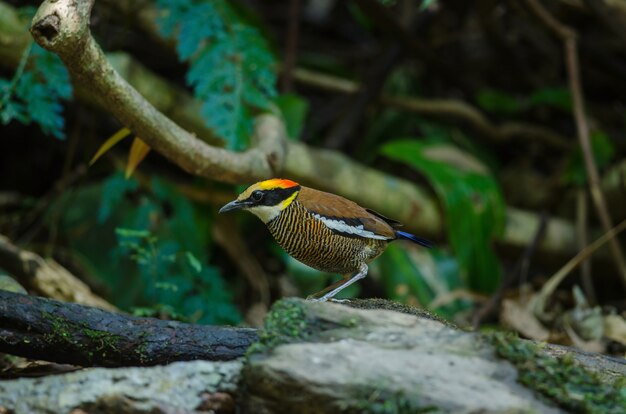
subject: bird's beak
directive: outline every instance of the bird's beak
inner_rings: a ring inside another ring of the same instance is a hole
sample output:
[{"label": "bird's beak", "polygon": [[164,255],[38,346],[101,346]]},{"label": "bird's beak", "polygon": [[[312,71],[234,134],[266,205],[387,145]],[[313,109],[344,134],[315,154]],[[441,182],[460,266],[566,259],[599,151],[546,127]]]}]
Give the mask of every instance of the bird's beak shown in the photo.
[{"label": "bird's beak", "polygon": [[219,213],[222,213],[234,210],[240,209],[246,206],[246,202],[241,202],[238,200],[233,200],[222,207],[219,211]]}]

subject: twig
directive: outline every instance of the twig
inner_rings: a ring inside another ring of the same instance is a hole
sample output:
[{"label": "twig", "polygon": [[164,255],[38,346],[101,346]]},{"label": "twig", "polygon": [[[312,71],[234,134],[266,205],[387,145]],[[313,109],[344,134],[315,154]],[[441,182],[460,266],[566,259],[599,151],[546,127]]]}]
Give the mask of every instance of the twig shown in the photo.
[{"label": "twig", "polygon": [[572,271],[581,263],[607,242],[614,238],[621,232],[626,229],[626,219],[615,227],[611,229],[599,238],[582,250],[571,259],[545,283],[537,297],[534,307],[534,314],[541,319],[545,319],[545,305],[549,297],[566,276]]},{"label": "twig", "polygon": [[[578,137],[582,152],[589,181],[590,190],[595,207],[605,231],[609,231],[613,226],[601,187],[599,175],[590,141],[589,130],[585,113],[583,94],[580,76],[580,68],[577,49],[577,35],[574,30],[555,19],[538,0],[526,0],[527,4],[534,13],[543,23],[547,27],[556,34],[563,43],[565,55],[565,63],[568,75],[569,87],[572,95],[574,115]],[[626,261],[617,239],[611,238],[609,242],[609,246],[623,283],[626,288]]]},{"label": "twig", "polygon": [[[577,238],[579,246],[581,250],[588,244],[588,201],[585,189],[579,188],[576,193],[577,201],[576,214]],[[581,276],[583,288],[587,299],[590,304],[593,305],[597,302],[591,272],[591,261],[585,260],[581,265]]]}]

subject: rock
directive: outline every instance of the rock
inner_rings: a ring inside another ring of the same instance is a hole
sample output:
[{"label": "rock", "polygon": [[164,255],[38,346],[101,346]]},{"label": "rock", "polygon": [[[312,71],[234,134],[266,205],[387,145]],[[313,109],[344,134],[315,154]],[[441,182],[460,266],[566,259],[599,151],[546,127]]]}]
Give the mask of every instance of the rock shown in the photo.
[{"label": "rock", "polygon": [[103,413],[149,413],[156,414],[208,412],[208,408],[231,407],[231,411],[221,409],[220,412],[234,412],[231,394],[235,393],[242,365],[242,361],[217,362],[193,361],[173,363],[169,365],[145,368],[117,368],[113,369],[95,368],[41,378],[25,378],[7,381],[0,381],[0,412],[8,412],[17,414],[86,412],[90,414]]},{"label": "rock", "polygon": [[[246,413],[359,413],[363,412],[406,413],[435,411],[444,413],[563,412],[559,408],[518,382],[518,368],[497,355],[506,355],[516,362],[520,354],[533,358],[535,345],[516,339],[512,344],[496,342],[477,333],[466,332],[431,319],[385,310],[361,310],[334,303],[319,303],[290,300],[276,304],[266,319],[265,331],[260,334],[261,342],[250,349],[250,356],[242,375],[244,393],[240,402]],[[609,386],[610,393],[618,393],[617,389]],[[558,365],[553,358],[541,355]],[[593,376],[592,384],[600,384]]]}]

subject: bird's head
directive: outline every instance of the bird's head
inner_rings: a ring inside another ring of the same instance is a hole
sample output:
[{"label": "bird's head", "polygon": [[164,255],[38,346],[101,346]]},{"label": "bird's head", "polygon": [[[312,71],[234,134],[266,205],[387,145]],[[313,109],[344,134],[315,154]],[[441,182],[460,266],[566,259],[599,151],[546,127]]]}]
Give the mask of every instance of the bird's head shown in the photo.
[{"label": "bird's head", "polygon": [[252,185],[239,195],[236,199],[225,205],[219,211],[219,213],[240,209],[247,210],[259,217],[265,223],[267,223],[276,217],[295,200],[301,188],[299,184],[290,180],[276,178],[259,182]]}]

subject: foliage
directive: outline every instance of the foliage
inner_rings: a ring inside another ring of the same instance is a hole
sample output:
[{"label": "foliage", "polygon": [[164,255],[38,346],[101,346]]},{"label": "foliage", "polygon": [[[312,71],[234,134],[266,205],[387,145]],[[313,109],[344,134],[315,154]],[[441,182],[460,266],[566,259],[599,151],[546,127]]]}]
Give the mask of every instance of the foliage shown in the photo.
[{"label": "foliage", "polygon": [[72,92],[72,88],[69,80],[69,76],[61,60],[55,55],[34,44],[25,50],[19,65],[12,79],[0,78],[0,120],[4,126],[14,119],[27,125],[33,122],[37,124],[45,134],[51,135],[59,139],[65,138],[62,100],[70,99]]},{"label": "foliage", "polygon": [[449,239],[470,288],[483,292],[492,292],[498,285],[500,278],[500,266],[491,245],[494,236],[503,231],[504,223],[504,203],[499,189],[494,179],[489,174],[472,171],[464,171],[453,167],[444,162],[429,158],[428,151],[437,145],[413,140],[398,140],[382,146],[382,153],[390,158],[404,163],[418,170],[427,176],[435,189],[445,209]]},{"label": "foliage", "polygon": [[201,112],[210,128],[219,136],[223,138],[230,149],[240,149],[245,147],[252,132],[253,116],[255,111],[267,111],[272,109],[272,100],[276,94],[275,86],[274,59],[265,39],[259,30],[244,20],[231,3],[225,0],[204,1],[200,0],[158,0],[157,5],[162,10],[158,23],[162,35],[176,38],[179,58],[183,61],[189,62],[190,66],[187,76],[187,83],[193,88],[195,96],[203,102]]},{"label": "foliage", "polygon": [[461,278],[457,260],[441,249],[434,248],[426,252],[422,249],[406,244],[396,243],[389,246],[383,256],[373,263],[373,271],[381,274],[381,280],[385,288],[387,298],[414,306],[418,306],[431,309],[444,318],[450,320],[459,312],[467,310],[470,304],[465,300],[455,299],[434,308],[430,306],[443,298],[451,297],[452,292],[463,290],[467,288],[466,282]]},{"label": "foliage", "polygon": [[142,306],[156,309],[158,313],[165,313],[178,319],[185,319],[191,322],[233,324],[240,322],[241,316],[233,304],[233,299],[217,268],[209,265],[210,230],[210,215],[200,209],[178,193],[174,187],[162,180],[155,178],[146,186],[140,187],[134,179],[126,180],[122,173],[116,173],[102,183],[78,189],[72,196],[71,202],[61,202],[53,208],[63,208],[61,225],[65,233],[69,235],[72,248],[79,252],[90,272],[100,277],[111,290],[110,299],[120,307]]}]

